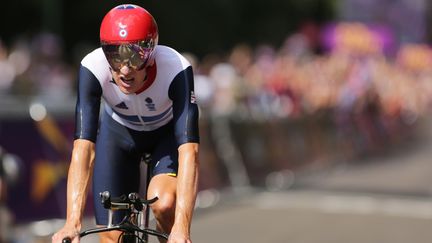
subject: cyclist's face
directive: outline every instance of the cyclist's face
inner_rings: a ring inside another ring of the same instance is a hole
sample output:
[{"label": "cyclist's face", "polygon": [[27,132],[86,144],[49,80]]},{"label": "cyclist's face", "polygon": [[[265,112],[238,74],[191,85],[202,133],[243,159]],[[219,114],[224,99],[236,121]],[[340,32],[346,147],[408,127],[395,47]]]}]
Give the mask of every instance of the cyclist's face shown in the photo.
[{"label": "cyclist's face", "polygon": [[113,79],[123,93],[128,94],[137,92],[143,86],[146,73],[146,67],[153,62],[151,55],[154,47],[153,42],[146,40],[134,43],[112,44],[106,43],[102,43],[102,49],[109,64],[113,75]]},{"label": "cyclist's face", "polygon": [[135,93],[140,89],[142,88],[145,82],[146,73],[146,69],[144,68],[140,70],[137,70],[125,64],[126,65],[121,65],[120,69],[117,71],[111,69],[113,79],[121,91],[126,94],[130,94]]}]

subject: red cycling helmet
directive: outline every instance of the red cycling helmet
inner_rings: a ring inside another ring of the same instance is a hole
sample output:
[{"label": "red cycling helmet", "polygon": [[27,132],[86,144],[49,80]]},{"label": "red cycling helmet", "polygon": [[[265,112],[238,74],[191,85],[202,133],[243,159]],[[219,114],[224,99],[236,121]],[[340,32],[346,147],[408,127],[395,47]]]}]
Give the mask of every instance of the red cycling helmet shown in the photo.
[{"label": "red cycling helmet", "polygon": [[150,60],[153,56],[154,49],[158,41],[158,28],[156,22],[151,14],[143,8],[139,6],[131,4],[124,4],[111,9],[105,16],[102,21],[100,29],[100,42],[105,55],[111,67],[116,71],[120,69],[122,65],[127,65],[135,69],[140,70],[147,66]]}]

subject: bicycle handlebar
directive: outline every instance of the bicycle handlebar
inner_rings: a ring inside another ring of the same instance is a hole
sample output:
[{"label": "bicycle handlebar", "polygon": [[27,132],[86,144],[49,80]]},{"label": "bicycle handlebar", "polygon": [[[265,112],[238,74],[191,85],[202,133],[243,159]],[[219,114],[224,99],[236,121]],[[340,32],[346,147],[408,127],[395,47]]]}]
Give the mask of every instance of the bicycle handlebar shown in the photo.
[{"label": "bicycle handlebar", "polygon": [[119,197],[111,197],[110,193],[107,191],[105,191],[101,193],[100,192],[101,202],[106,209],[120,210],[125,209],[131,209],[132,207],[139,211],[143,211],[143,205],[148,205],[153,203],[159,199],[156,197],[152,199],[149,200],[140,198],[138,193],[130,193],[127,197],[123,195]]},{"label": "bicycle handlebar", "polygon": [[[129,210],[134,209],[138,211],[142,211],[145,205],[149,205],[153,203],[158,200],[158,196],[149,200],[140,198],[138,193],[131,193],[127,196],[123,195],[119,197],[112,197],[108,191],[100,192],[101,202],[106,209],[115,210]],[[110,231],[115,230],[119,230],[128,232],[132,230],[133,231],[137,231],[142,233],[159,237],[163,238],[167,240],[168,238],[168,234],[163,233],[150,229],[141,229],[132,225],[124,224],[114,225],[103,227],[93,229],[81,232],[78,237],[82,237],[89,234]],[[72,239],[69,237],[65,237],[62,241],[62,243],[71,243]]]},{"label": "bicycle handlebar", "polygon": [[63,239],[62,242],[63,243],[71,243],[71,238],[67,237]]},{"label": "bicycle handlebar", "polygon": [[[103,227],[87,230],[80,233],[78,237],[82,237],[90,234],[104,232],[108,231],[117,230],[128,232],[132,230],[142,233],[162,238],[166,240],[168,240],[169,235],[165,233],[159,232],[155,230],[149,229],[142,229],[134,227],[130,225],[114,225],[116,226],[107,227]],[[65,237],[62,241],[62,243],[71,243],[71,238],[67,237]]]}]

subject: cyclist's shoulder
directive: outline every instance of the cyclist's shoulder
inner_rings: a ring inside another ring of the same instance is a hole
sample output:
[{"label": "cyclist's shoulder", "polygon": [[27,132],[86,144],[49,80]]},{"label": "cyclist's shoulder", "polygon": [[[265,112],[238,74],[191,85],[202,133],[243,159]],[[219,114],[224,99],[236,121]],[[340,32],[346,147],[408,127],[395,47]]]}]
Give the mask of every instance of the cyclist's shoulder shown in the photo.
[{"label": "cyclist's shoulder", "polygon": [[155,49],[155,59],[158,66],[158,68],[178,69],[178,71],[184,70],[186,68],[191,65],[187,59],[175,49],[168,46],[162,45],[157,45]]},{"label": "cyclist's shoulder", "polygon": [[109,80],[110,78],[109,65],[102,50],[102,48],[97,48],[90,52],[82,59],[81,64],[81,68],[87,69],[88,70],[100,81],[105,80]]},{"label": "cyclist's shoulder", "polygon": [[97,64],[102,65],[100,64],[108,65],[108,62],[107,62],[103,52],[102,50],[103,49],[99,47],[91,51],[87,54],[85,55],[81,61],[81,64],[85,66],[93,64]]}]

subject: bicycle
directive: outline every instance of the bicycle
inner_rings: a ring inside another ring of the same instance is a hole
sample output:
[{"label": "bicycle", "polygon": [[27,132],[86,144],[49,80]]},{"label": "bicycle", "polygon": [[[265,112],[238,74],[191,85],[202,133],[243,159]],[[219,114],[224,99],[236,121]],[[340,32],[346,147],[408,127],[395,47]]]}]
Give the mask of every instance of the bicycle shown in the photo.
[{"label": "bicycle", "polygon": [[[111,196],[109,191],[100,192],[101,202],[104,208],[108,210],[108,224],[105,226],[85,230],[79,233],[78,237],[81,238],[87,235],[92,234],[116,230],[122,231],[122,232],[118,240],[119,243],[147,243],[149,235],[162,238],[163,239],[168,240],[169,235],[165,233],[149,228],[149,221],[150,209],[149,205],[157,201],[158,196],[148,200],[139,197],[139,194],[135,192],[129,193],[128,196],[124,195],[116,198]],[[127,210],[127,214],[119,224],[112,224],[114,210]],[[146,191],[151,177],[149,172],[150,170],[150,164],[147,159],[147,176]],[[67,237],[62,240],[62,243],[71,243],[71,239]]]}]

